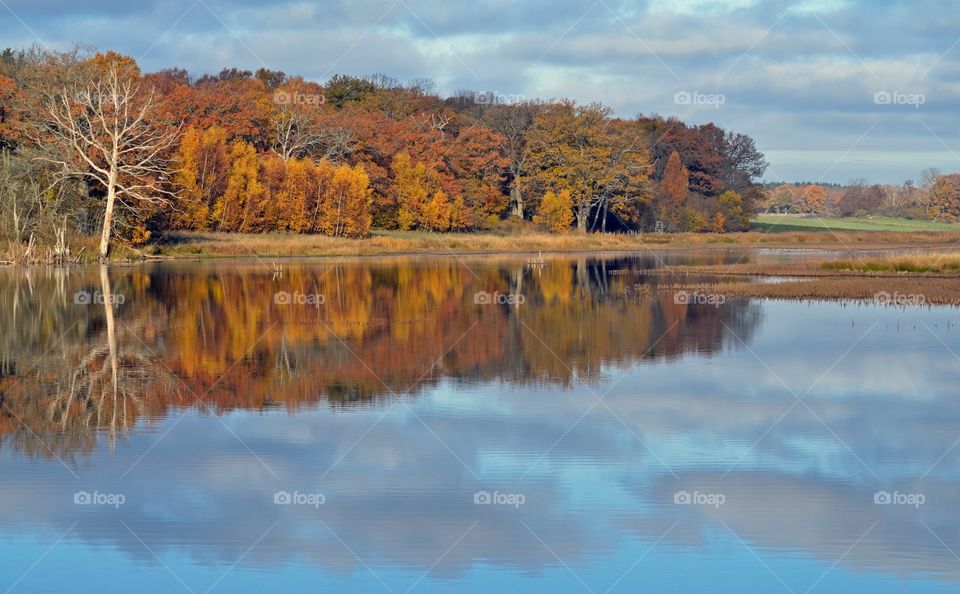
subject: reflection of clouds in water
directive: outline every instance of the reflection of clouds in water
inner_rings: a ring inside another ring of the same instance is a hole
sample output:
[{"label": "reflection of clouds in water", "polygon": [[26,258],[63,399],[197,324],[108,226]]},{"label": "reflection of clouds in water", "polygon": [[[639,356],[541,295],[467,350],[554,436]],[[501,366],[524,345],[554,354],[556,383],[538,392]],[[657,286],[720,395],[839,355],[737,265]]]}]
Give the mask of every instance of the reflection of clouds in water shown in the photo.
[{"label": "reflection of clouds in water", "polygon": [[[725,479],[719,476],[786,408],[792,399],[745,397],[728,388],[712,393],[667,388],[674,374],[667,364],[639,367],[647,383],[631,377],[605,397],[609,405],[679,476],[675,479],[602,406],[591,410],[522,481],[517,480],[594,400],[584,391],[515,390],[507,393],[494,384],[458,396],[470,400],[461,410],[445,389],[408,401],[452,453],[399,404],[320,481],[319,477],[384,413],[382,407],[344,412],[323,408],[295,415],[235,413],[222,418],[278,476],[277,480],[213,419],[189,415],[123,481],[116,480],[164,429],[131,438],[131,443],[82,470],[79,484],[54,463],[28,470],[18,461],[4,458],[4,474],[11,478],[0,494],[6,530],[24,530],[41,523],[56,527],[81,519],[74,533],[88,542],[111,542],[140,560],[151,558],[119,520],[159,551],[183,548],[199,563],[232,562],[275,521],[280,522],[246,558],[249,563],[273,566],[303,559],[337,573],[363,570],[326,527],[332,529],[366,562],[426,570],[477,521],[476,526],[432,569],[435,576],[458,575],[479,561],[535,573],[557,562],[517,520],[522,520],[568,564],[581,567],[621,546],[623,533],[654,540],[679,520],[664,542],[700,548],[708,531],[723,532],[720,520],[758,549],[789,549],[831,564],[879,518],[880,522],[842,561],[846,568],[899,573],[952,571],[953,558],[916,519],[923,519],[951,548],[960,549],[953,503],[958,503],[955,484],[930,480],[918,486],[929,502],[920,509],[873,506],[872,493],[882,487],[904,491],[914,487],[896,472],[880,474],[894,484],[873,482],[810,414],[797,410]],[[915,416],[906,419],[894,394],[857,403],[846,399],[827,407],[812,394],[822,417],[878,472],[935,460],[957,437],[923,431],[925,426],[957,413],[948,389],[933,378],[920,380],[932,400],[909,404]],[[119,509],[72,507],[70,496],[76,487],[125,493],[128,502]],[[683,490],[724,492],[727,502],[719,508],[673,506],[672,493]],[[473,505],[474,491],[523,492],[527,502],[519,509]],[[323,492],[327,502],[319,508],[273,505],[274,491]],[[852,357],[846,371],[852,380],[870,358]],[[688,361],[691,373],[710,366],[706,361]],[[890,431],[891,439],[878,445],[877,428]],[[825,446],[831,454],[813,462],[808,459]]]},{"label": "reflection of clouds in water", "polygon": [[[478,481],[428,432],[417,428],[418,421],[392,417],[383,421],[320,483],[316,479],[369,425],[375,415],[336,415],[325,411],[288,418],[283,415],[230,419],[239,433],[246,435],[246,425],[256,423],[258,431],[280,436],[290,424],[301,432],[317,431],[314,443],[250,440],[263,460],[281,477],[279,481],[251,458],[237,441],[213,421],[191,418],[180,424],[124,481],[116,480],[150,441],[138,436],[130,450],[121,450],[81,475],[84,489],[125,493],[128,502],[118,509],[91,506],[80,509],[72,505],[73,479],[53,489],[37,486],[45,481],[17,481],[0,493],[7,529],[28,528],[40,522],[54,527],[81,519],[73,533],[90,542],[111,542],[140,559],[149,555],[119,522],[124,522],[156,550],[185,547],[198,562],[232,562],[276,520],[278,525],[246,559],[257,564],[284,564],[302,557],[335,571],[357,570],[356,559],[326,530],[325,523],[367,562],[384,562],[426,571],[476,520],[480,522],[433,570],[439,576],[461,572],[478,559],[523,570],[552,566],[553,559],[517,520],[521,519],[569,563],[587,563],[587,551],[607,550],[612,546],[580,516],[564,514],[557,484],[541,481],[516,484],[494,480]],[[465,430],[469,420],[461,417],[456,427],[465,437],[457,439],[439,419],[430,419],[431,426],[465,460],[475,460],[475,435]],[[473,493],[482,489],[524,493],[527,502],[520,509],[474,505]],[[318,508],[273,504],[273,493],[280,490],[324,493],[327,502]],[[54,481],[60,478],[56,468],[48,464],[38,469]]]},{"label": "reflection of clouds in water", "polygon": [[923,572],[935,573],[950,579],[960,579],[957,559],[938,539],[942,539],[953,550],[960,544],[955,510],[960,501],[955,484],[928,482],[901,485],[901,491],[926,494],[927,504],[920,507],[874,505],[874,487],[833,480],[811,480],[811,476],[793,477],[762,471],[731,474],[724,478],[715,473],[692,472],[683,474],[680,480],[660,480],[648,491],[637,495],[667,501],[679,490],[723,493],[727,499],[721,507],[699,506],[684,509],[672,519],[623,516],[622,526],[646,538],[656,538],[673,519],[680,521],[670,537],[694,546],[704,542],[707,530],[731,531],[750,546],[760,551],[789,550],[814,557],[830,565],[842,558],[843,566],[858,571],[888,572],[903,576]]},{"label": "reflection of clouds in water", "polygon": [[[469,365],[416,396],[363,407],[319,407],[294,412],[234,413],[221,417],[270,468],[265,467],[215,419],[190,413],[123,480],[118,480],[174,421],[176,414],[147,433],[135,432],[113,452],[100,448],[84,459],[77,482],[55,461],[32,465],[14,452],[3,452],[0,529],[7,533],[34,531],[40,524],[57,533],[79,519],[74,535],[93,544],[111,543],[142,562],[154,560],[123,523],[158,552],[183,551],[202,564],[232,563],[274,523],[278,523],[245,558],[245,563],[271,567],[303,560],[337,573],[363,570],[328,527],[367,563],[431,571],[438,576],[459,575],[482,562],[536,574],[558,563],[519,519],[571,567],[586,566],[624,545],[627,534],[653,541],[679,520],[664,542],[702,550],[710,532],[725,534],[721,520],[745,540],[767,550],[788,550],[832,564],[877,518],[881,521],[843,561],[845,567],[902,573],[951,571],[951,556],[916,518],[922,518],[953,550],[960,550],[960,526],[953,514],[957,452],[947,457],[920,486],[929,501],[922,509],[873,506],[871,493],[881,488],[905,490],[956,441],[960,407],[955,397],[959,366],[930,334],[890,330],[897,319],[934,324],[943,310],[899,312],[870,308],[839,312],[836,305],[741,304],[742,309],[721,310],[734,333],[750,327],[747,345],[799,396],[879,318],[882,322],[805,397],[812,411],[798,405],[769,434],[763,435],[795,402],[788,389],[714,320],[696,317],[719,312],[682,312],[694,321],[679,330],[671,350],[637,364],[635,358],[647,349],[633,342],[657,338],[615,332],[617,344],[603,344],[604,325],[594,341],[569,345],[571,351],[596,344],[589,383],[616,415],[595,403],[590,389],[528,382],[532,369],[551,371],[552,358],[526,337],[541,360],[513,358],[514,350],[479,360],[490,367],[477,378]],[[728,501],[718,509],[673,506],[672,493],[711,488],[724,493]],[[79,489],[124,493],[128,502],[119,508],[72,506],[72,494]],[[527,501],[519,509],[474,505],[473,494],[480,490],[523,493]],[[323,492],[327,501],[319,507],[273,505],[275,491]],[[577,308],[538,326],[550,331],[558,321],[592,322]],[[830,432],[835,431],[881,480],[877,480]],[[960,353],[956,337],[940,336]],[[579,336],[584,329],[574,324],[569,336]],[[304,357],[304,366],[327,362]],[[761,308],[764,323],[754,335]],[[530,325],[533,307],[522,312]],[[395,403],[381,423],[371,425]],[[651,328],[670,327],[660,319]],[[740,459],[724,479],[719,476]]]}]

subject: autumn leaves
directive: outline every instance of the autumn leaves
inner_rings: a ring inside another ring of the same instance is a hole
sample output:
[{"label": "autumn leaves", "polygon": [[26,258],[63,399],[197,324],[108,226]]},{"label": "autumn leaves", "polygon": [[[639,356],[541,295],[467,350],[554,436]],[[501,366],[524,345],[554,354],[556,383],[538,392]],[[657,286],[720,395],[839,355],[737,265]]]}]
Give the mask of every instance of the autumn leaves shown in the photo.
[{"label": "autumn leaves", "polygon": [[253,146],[238,140],[228,146],[226,131],[216,126],[203,131],[189,129],[184,136],[177,155],[180,166],[173,181],[180,187],[177,204],[178,225],[189,229],[235,232],[289,231],[299,233],[322,233],[337,237],[362,237],[368,233],[371,223],[370,211],[372,199],[368,176],[361,166],[334,165],[327,161],[292,159],[285,161],[275,154],[258,154]]},{"label": "autumn leaves", "polygon": [[[38,99],[61,91],[73,79],[96,82],[108,71],[123,71],[131,99],[150,107],[136,123],[165,141],[149,152],[149,170],[138,160],[122,159],[110,165],[106,150],[72,150],[68,175],[73,184],[59,186],[59,201],[24,198],[12,217],[0,209],[0,219],[16,219],[13,232],[20,241],[29,233],[47,234],[54,221],[61,227],[67,212],[76,228],[89,228],[88,221],[106,221],[111,187],[119,197],[114,227],[122,240],[139,244],[173,230],[256,233],[269,232],[326,234],[335,237],[364,237],[372,228],[438,232],[490,230],[512,216],[556,232],[648,231],[669,220],[677,230],[735,230],[743,228],[742,214],[752,212],[765,162],[749,137],[725,132],[714,125],[688,126],[677,120],[654,117],[618,118],[603,104],[582,105],[570,100],[532,101],[506,105],[478,103],[471,92],[442,99],[427,83],[407,84],[382,76],[365,78],[337,75],[322,85],[277,71],[225,69],[218,74],[195,77],[179,69],[142,74],[133,59],[115,54],[58,54],[39,50],[0,61],[0,149],[20,161],[8,167],[0,160],[0,175],[33,160],[27,149],[50,153],[70,152],[70,138],[46,137],[31,147],[10,122],[49,120]],[[66,95],[68,113],[47,128],[60,131],[73,123],[81,139],[100,105],[83,105]],[[142,201],[127,200],[122,185],[151,189]],[[96,168],[119,173],[118,181],[91,179],[88,173]],[[54,172],[22,174],[44,188]],[[717,199],[728,190],[740,198],[722,203]],[[21,96],[8,114],[6,97]],[[33,217],[21,224],[21,212]]]},{"label": "autumn leaves", "polygon": [[401,152],[394,158],[392,166],[394,183],[398,201],[397,224],[399,229],[406,230],[415,228],[430,231],[466,230],[473,226],[472,216],[460,194],[451,200],[441,187],[440,180],[437,172],[423,163],[415,163],[407,153]]}]

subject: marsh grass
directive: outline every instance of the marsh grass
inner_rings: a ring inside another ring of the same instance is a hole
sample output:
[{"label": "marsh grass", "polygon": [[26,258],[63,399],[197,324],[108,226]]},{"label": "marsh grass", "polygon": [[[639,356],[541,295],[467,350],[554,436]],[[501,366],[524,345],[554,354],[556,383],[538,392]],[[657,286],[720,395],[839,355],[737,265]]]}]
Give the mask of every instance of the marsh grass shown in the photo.
[{"label": "marsh grass", "polygon": [[892,232],[860,232],[848,233],[798,232],[767,234],[754,232],[719,234],[616,234],[548,233],[536,231],[508,234],[494,232],[472,233],[431,233],[415,231],[378,231],[363,239],[343,239],[316,235],[211,233],[183,232],[168,234],[143,251],[148,255],[177,258],[352,256],[397,255],[440,255],[472,253],[505,253],[620,251],[640,251],[651,248],[746,247],[855,247],[859,249],[914,246],[940,248],[960,244],[960,234],[943,232],[896,233]]},{"label": "marsh grass", "polygon": [[858,259],[823,263],[821,267],[825,270],[864,272],[908,273],[916,274],[947,273],[960,273],[960,252],[932,252],[914,254],[894,255],[879,257],[867,257]]},{"label": "marsh grass", "polygon": [[960,306],[960,284],[956,279],[921,277],[826,277],[771,284],[749,282],[696,284],[697,290],[720,293],[730,298],[759,298],[781,300],[849,301],[878,304],[886,304],[892,307],[899,307],[894,303],[883,302],[891,296],[918,296],[922,306],[939,305]]}]

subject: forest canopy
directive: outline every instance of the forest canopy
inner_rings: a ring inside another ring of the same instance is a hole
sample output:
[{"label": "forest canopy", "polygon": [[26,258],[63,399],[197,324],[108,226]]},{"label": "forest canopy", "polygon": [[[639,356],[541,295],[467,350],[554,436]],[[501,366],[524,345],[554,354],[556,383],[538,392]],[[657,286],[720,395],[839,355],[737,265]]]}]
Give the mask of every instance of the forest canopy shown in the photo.
[{"label": "forest canopy", "polygon": [[767,163],[750,137],[709,124],[695,125],[653,115],[622,118],[600,103],[582,104],[570,99],[499,101],[496,95],[464,90],[444,99],[425,78],[405,84],[385,75],[358,77],[337,74],[322,84],[279,71],[225,68],[217,74],[195,75],[178,68],[144,73],[134,59],[113,52],[55,51],[36,47],[2,51],[0,64],[0,238],[22,243],[32,236],[48,241],[58,233],[100,234],[103,258],[115,238],[137,246],[173,230],[318,233],[339,237],[364,237],[372,228],[435,231],[486,230],[511,217],[532,221],[556,231],[745,230],[764,195],[758,183]]}]

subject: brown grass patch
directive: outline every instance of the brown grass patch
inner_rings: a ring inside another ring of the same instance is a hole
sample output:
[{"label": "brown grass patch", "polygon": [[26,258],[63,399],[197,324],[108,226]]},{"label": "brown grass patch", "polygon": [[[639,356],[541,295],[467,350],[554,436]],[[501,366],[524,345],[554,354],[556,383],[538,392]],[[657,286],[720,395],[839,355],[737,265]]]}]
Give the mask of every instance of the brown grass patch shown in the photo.
[{"label": "brown grass patch", "polygon": [[930,252],[925,253],[898,255],[890,255],[879,257],[865,257],[854,260],[831,262],[826,262],[820,265],[825,270],[865,272],[882,272],[927,274],[938,273],[942,274],[953,273],[960,273],[960,253],[954,252]]},{"label": "brown grass patch", "polygon": [[699,234],[599,234],[524,232],[514,235],[486,233],[379,232],[365,239],[344,239],[315,235],[213,233],[174,233],[164,238],[144,252],[151,255],[173,257],[250,257],[359,256],[417,254],[443,255],[453,253],[508,253],[615,251],[641,251],[654,248],[693,249],[732,247],[780,247],[831,248],[855,246],[860,249],[906,246],[941,248],[960,245],[960,234],[945,232],[892,233],[888,232],[853,232],[834,235],[822,232]]},{"label": "brown grass patch", "polygon": [[687,287],[687,289],[720,294],[730,297],[761,298],[788,300],[848,300],[894,306],[917,305],[947,305],[960,306],[960,284],[954,279],[921,277],[915,278],[886,278],[869,277],[865,278],[825,278],[770,284],[762,284],[745,282],[700,284]]}]

